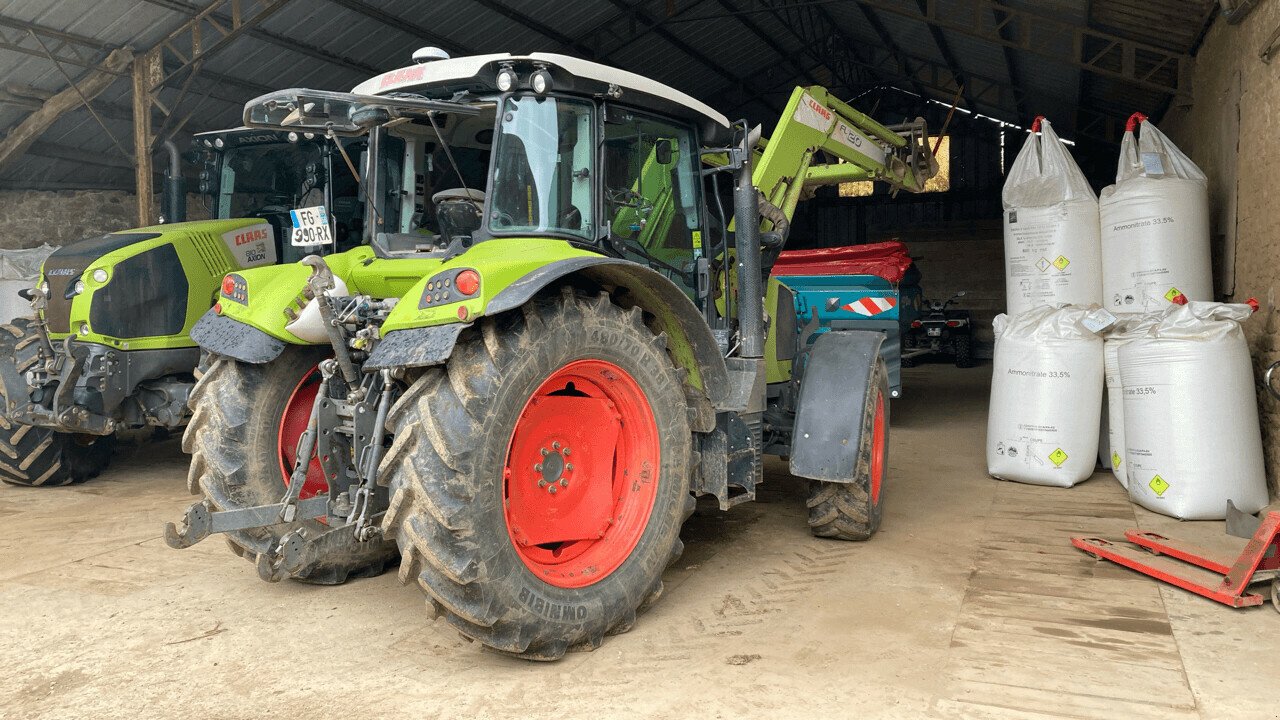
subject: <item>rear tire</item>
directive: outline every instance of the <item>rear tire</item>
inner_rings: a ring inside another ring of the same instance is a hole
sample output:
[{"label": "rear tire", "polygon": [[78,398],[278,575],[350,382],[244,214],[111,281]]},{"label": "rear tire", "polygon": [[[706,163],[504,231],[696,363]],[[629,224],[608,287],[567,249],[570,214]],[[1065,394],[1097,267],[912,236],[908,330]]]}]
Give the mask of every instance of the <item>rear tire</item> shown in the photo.
[{"label": "rear tire", "polygon": [[[21,424],[0,415],[0,481],[13,485],[51,487],[83,482],[100,474],[110,463],[116,444],[116,437],[65,433],[50,429]],[[39,337],[32,328],[34,318],[21,318],[0,327],[0,354],[11,357],[20,375],[24,373],[38,362]],[[5,391],[0,384],[0,396]]]},{"label": "rear tire", "polygon": [[[397,537],[401,552],[401,581],[417,580],[435,611],[464,635],[498,651],[534,660],[555,660],[571,648],[595,649],[606,635],[630,630],[638,611],[662,594],[662,571],[681,554],[680,526],[693,510],[689,476],[691,443],[681,376],[665,352],[665,335],[656,336],[643,324],[641,310],[624,311],[603,294],[589,301],[567,291],[562,297],[537,299],[520,310],[484,320],[460,337],[447,366],[427,368],[392,409],[388,424],[395,439],[379,473],[389,479],[391,498],[383,535]],[[592,409],[566,414],[557,402],[581,399],[587,402],[609,399],[613,418],[600,422]],[[536,446],[548,465],[581,462],[570,484],[537,482],[546,478]],[[638,403],[609,394],[630,383],[643,392]],[[548,516],[556,519],[559,535],[532,527]],[[584,367],[576,384],[560,384],[565,372]],[[603,524],[585,508],[612,508]],[[612,504],[591,504],[592,493],[603,493]],[[570,519],[601,529],[585,534]],[[578,539],[542,541],[572,531]],[[548,438],[565,436],[563,449]],[[604,484],[592,471],[604,467]],[[538,424],[534,417],[555,410]]]},{"label": "rear tire", "polygon": [[953,346],[955,358],[955,366],[958,368],[970,368],[974,366],[972,354],[972,337],[966,333],[953,338]]},{"label": "rear tire", "polygon": [[873,370],[873,377],[864,407],[859,459],[852,482],[844,483],[809,480],[807,503],[808,520],[812,533],[819,537],[856,541],[868,539],[879,529],[882,516],[882,488],[884,475],[888,465],[888,434],[889,418],[887,369],[883,361],[878,359]]},{"label": "rear tire", "polygon": [[[280,502],[287,487],[281,464],[280,428],[287,404],[305,378],[327,354],[323,348],[290,346],[274,361],[260,365],[242,363],[228,357],[215,356],[191,393],[192,417],[183,436],[183,449],[192,456],[187,485],[193,494],[203,494],[212,510],[228,510]],[[296,580],[318,584],[339,584],[351,577],[366,577],[381,573],[395,556],[394,546],[386,541],[357,542],[353,533],[341,551],[320,558],[291,576]],[[258,555],[273,551],[285,534],[304,525],[313,536],[328,528],[315,519],[225,533],[228,542],[234,553],[255,563]]]}]

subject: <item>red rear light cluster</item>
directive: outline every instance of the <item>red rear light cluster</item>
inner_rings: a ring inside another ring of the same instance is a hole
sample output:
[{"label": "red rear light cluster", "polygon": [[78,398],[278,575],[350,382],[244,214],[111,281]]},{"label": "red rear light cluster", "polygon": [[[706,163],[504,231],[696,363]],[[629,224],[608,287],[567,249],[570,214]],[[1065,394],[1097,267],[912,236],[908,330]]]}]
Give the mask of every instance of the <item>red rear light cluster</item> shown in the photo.
[{"label": "red rear light cluster", "polygon": [[221,285],[222,293],[229,296],[233,294],[236,286],[235,279],[229,275],[224,277]]},{"label": "red rear light cluster", "polygon": [[948,320],[946,323],[947,327],[956,328],[961,326],[963,324],[957,320]]},{"label": "red rear light cluster", "polygon": [[923,323],[919,320],[913,320],[910,325],[911,328],[916,329],[922,327]]},{"label": "red rear light cluster", "polygon": [[480,277],[476,271],[468,269],[459,273],[456,279],[455,284],[456,289],[462,294],[468,296],[474,295],[478,291],[480,283]]}]

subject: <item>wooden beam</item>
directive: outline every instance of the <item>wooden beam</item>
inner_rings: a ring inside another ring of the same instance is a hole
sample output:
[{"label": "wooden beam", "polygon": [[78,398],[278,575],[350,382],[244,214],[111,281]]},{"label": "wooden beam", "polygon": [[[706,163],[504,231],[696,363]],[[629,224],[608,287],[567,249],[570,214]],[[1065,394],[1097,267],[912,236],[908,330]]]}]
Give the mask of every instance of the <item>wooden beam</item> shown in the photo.
[{"label": "wooden beam", "polygon": [[153,172],[151,150],[153,140],[151,110],[153,103],[152,89],[163,75],[163,62],[161,52],[156,48],[135,58],[132,68],[132,92],[134,129],[135,185],[138,221],[140,227],[152,224],[155,213],[153,191]]},{"label": "wooden beam", "polygon": [[82,105],[85,100],[92,100],[117,79],[118,74],[130,65],[134,58],[132,51],[127,48],[118,48],[110,53],[99,68],[91,71],[76,81],[73,87],[68,87],[56,93],[12,129],[0,143],[0,167],[22,153],[63,114]]}]

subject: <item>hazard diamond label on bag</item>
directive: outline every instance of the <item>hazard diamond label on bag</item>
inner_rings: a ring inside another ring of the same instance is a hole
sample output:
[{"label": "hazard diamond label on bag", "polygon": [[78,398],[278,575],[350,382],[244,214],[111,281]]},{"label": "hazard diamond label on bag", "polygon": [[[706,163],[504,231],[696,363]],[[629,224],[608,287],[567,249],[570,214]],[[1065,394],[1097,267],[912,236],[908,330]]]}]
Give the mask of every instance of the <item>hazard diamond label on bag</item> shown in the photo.
[{"label": "hazard diamond label on bag", "polygon": [[865,316],[874,316],[891,310],[896,306],[897,302],[895,298],[875,297],[868,297],[857,300],[842,306],[841,309],[859,314]]},{"label": "hazard diamond label on bag", "polygon": [[1123,459],[1114,450],[1111,457],[1111,461],[1113,469],[1118,469]]},{"label": "hazard diamond label on bag", "polygon": [[1041,272],[1046,272],[1051,265],[1051,262],[1046,258],[1042,257],[1037,261],[1036,266]]},{"label": "hazard diamond label on bag", "polygon": [[1068,454],[1059,447],[1048,455],[1048,458],[1056,467],[1060,467],[1068,458]]},{"label": "hazard diamond label on bag", "polygon": [[1064,271],[1070,263],[1070,260],[1063,255],[1059,255],[1053,262],[1053,266],[1057,268],[1060,271]]},{"label": "hazard diamond label on bag", "polygon": [[1170,486],[1168,482],[1164,480],[1161,476],[1156,474],[1148,484],[1158,497],[1162,497]]},{"label": "hazard diamond label on bag", "polygon": [[1168,301],[1173,302],[1180,296],[1183,294],[1176,287],[1172,287],[1163,295]]}]

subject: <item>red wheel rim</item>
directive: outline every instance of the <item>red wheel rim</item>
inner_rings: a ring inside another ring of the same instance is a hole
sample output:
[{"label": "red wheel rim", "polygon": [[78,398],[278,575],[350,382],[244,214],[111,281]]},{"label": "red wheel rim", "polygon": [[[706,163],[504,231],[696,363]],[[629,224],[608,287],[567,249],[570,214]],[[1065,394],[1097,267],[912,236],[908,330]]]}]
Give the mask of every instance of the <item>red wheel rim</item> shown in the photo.
[{"label": "red wheel rim", "polygon": [[870,477],[870,492],[872,504],[878,505],[884,471],[886,431],[884,399],[882,394],[877,396],[876,407],[873,422]]},{"label": "red wheel rim", "polygon": [[[287,488],[297,460],[298,443],[307,426],[320,383],[320,374],[317,365],[306,372],[291,393],[285,405],[278,433],[278,443],[282,484]],[[306,499],[329,490],[319,459],[313,456],[310,463],[305,481],[299,495],[300,499]]]},{"label": "red wheel rim", "polygon": [[504,470],[504,515],[511,540],[523,563],[547,583],[562,588],[581,588],[607,577],[626,561],[642,537],[657,497],[661,456],[658,430],[650,403],[633,377],[616,365],[602,360],[582,360],[566,364],[538,387],[522,410],[509,441]]}]

